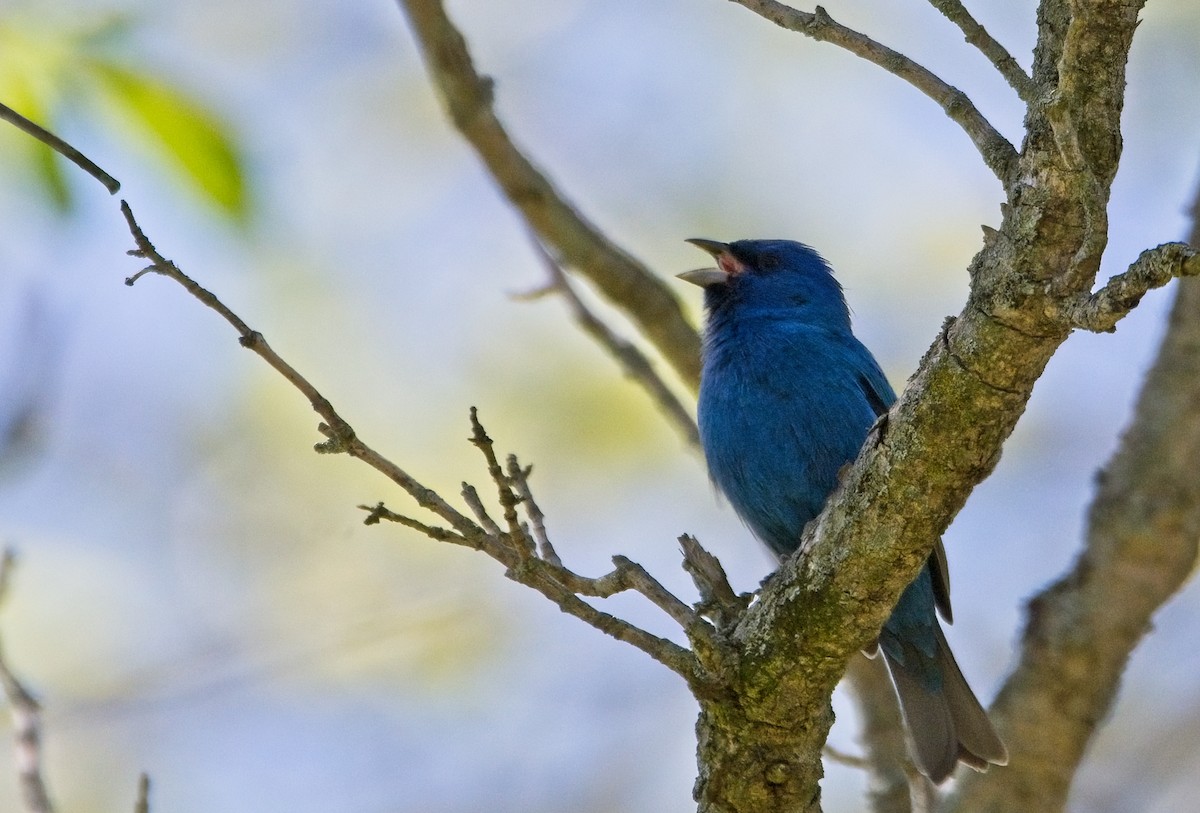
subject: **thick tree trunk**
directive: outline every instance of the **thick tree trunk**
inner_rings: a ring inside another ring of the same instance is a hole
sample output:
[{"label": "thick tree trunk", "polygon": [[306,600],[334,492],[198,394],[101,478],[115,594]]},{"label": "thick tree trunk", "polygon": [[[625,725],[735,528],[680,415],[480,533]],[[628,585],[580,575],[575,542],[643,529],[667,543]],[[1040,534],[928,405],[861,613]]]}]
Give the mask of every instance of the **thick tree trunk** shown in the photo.
[{"label": "thick tree trunk", "polygon": [[767,810],[815,813],[821,809],[819,792],[814,792],[823,776],[822,749],[833,721],[832,709],[826,704],[823,714],[810,716],[811,723],[806,726],[790,726],[786,720],[772,721],[752,706],[723,700],[712,702],[701,701],[701,711],[697,724],[699,762],[701,767],[694,792],[701,813],[754,813]]}]

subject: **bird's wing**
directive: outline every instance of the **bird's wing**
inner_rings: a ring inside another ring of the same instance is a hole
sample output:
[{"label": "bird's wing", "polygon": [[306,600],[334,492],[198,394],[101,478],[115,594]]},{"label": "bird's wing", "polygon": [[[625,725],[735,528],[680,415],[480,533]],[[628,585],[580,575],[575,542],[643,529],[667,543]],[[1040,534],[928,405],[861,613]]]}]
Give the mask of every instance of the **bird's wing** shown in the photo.
[{"label": "bird's wing", "polygon": [[931,573],[935,606],[947,623],[953,623],[953,616],[950,595],[950,582],[947,556],[941,539],[939,539],[933,549],[927,562],[927,566]]},{"label": "bird's wing", "polygon": [[863,394],[877,417],[886,414],[890,406],[891,401],[885,399],[885,394],[880,392],[879,388],[866,373],[860,372],[857,377],[858,384]]},{"label": "bird's wing", "polygon": [[857,371],[857,382],[865,398],[877,417],[884,416],[896,399],[896,395],[883,372],[874,358],[857,340],[853,339],[853,343],[857,345],[857,352],[852,351]]},{"label": "bird's wing", "polygon": [[[896,398],[894,392],[880,368],[868,354],[867,358],[870,363],[864,364],[859,370],[857,376],[858,385],[877,417],[885,415]],[[935,606],[947,623],[954,623],[950,596],[950,586],[947,556],[940,538],[931,553],[927,563],[932,577]]]}]

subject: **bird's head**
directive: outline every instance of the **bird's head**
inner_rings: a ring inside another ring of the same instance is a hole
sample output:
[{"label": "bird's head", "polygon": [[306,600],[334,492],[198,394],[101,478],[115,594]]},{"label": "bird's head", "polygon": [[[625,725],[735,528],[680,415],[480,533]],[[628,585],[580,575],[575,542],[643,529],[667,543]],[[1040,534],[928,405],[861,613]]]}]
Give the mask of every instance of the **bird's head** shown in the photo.
[{"label": "bird's head", "polygon": [[849,328],[849,314],[841,288],[824,259],[814,250],[799,242],[775,239],[741,240],[729,243],[697,238],[687,241],[707,252],[716,260],[717,267],[693,270],[677,275],[682,279],[705,288],[705,305],[713,317],[738,314],[769,314],[831,328]]}]

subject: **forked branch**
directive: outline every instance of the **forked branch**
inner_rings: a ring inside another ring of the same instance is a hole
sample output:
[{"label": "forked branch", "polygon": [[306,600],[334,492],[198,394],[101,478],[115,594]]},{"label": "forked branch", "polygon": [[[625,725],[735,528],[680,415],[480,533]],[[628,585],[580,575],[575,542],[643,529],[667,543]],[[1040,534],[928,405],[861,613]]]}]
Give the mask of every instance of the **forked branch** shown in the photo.
[{"label": "forked branch", "polygon": [[873,63],[907,82],[937,103],[970,137],[986,164],[1007,188],[1014,175],[1017,157],[1016,149],[988,121],[965,93],[949,84],[931,71],[903,54],[833,20],[823,7],[816,6],[814,12],[803,12],[776,0],[731,0],[783,28],[803,34],[816,40],[829,42]]},{"label": "forked branch", "polygon": [[993,65],[1017,93],[1020,99],[1028,104],[1033,100],[1034,86],[1030,75],[1024,71],[1016,60],[972,15],[960,0],[930,0],[930,3],[948,19],[960,28],[967,42],[977,48]]},{"label": "forked branch", "polygon": [[581,596],[604,598],[626,590],[640,593],[679,624],[692,641],[705,643],[710,651],[716,631],[698,612],[672,594],[639,565],[623,557],[614,557],[614,571],[597,578],[584,577],[563,566],[547,535],[544,515],[534,499],[529,483],[530,470],[510,454],[503,465],[475,410],[471,410],[472,442],[483,455],[501,513],[501,522],[492,518],[476,488],[464,482],[462,493],[474,519],[454,508],[442,497],[363,442],[318,389],[274,351],[262,336],[213,294],[190,278],[155,248],[136,221],[128,204],[122,201],[122,209],[137,247],[129,254],[149,260],[151,264],[125,281],[130,285],[149,272],[173,279],[204,304],[217,312],[238,331],[240,344],[256,353],[305,396],[323,421],[318,428],[327,438],[315,447],[321,453],[344,453],[362,460],[380,472],[450,527],[432,525],[387,509],[383,503],[360,507],[367,511],[366,524],[394,521],[434,539],[482,551],[505,566],[506,576],[541,593],[562,609],[615,638],[634,645],[684,677],[693,687],[702,688],[712,680],[690,650],[589,605]]}]

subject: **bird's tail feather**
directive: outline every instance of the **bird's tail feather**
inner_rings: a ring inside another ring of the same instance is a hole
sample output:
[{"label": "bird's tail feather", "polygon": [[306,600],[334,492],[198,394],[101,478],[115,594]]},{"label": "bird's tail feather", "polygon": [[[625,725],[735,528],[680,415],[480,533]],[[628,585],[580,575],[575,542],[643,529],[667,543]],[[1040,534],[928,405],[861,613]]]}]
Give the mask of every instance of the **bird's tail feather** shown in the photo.
[{"label": "bird's tail feather", "polygon": [[1007,764],[1007,750],[995,732],[985,711],[965,680],[940,629],[935,623],[937,646],[935,658],[942,679],[940,688],[930,690],[913,667],[907,667],[900,659],[888,655],[887,647],[882,648],[899,701],[913,757],[918,769],[936,783],[944,781],[960,761],[977,770],[986,770],[989,764]]},{"label": "bird's tail feather", "polygon": [[934,625],[938,644],[938,660],[943,679],[943,693],[954,720],[956,733],[960,746],[959,759],[977,770],[986,770],[988,764],[1006,765],[1008,761],[1007,749],[997,734],[985,710],[971,689],[954,658],[940,626]]}]

